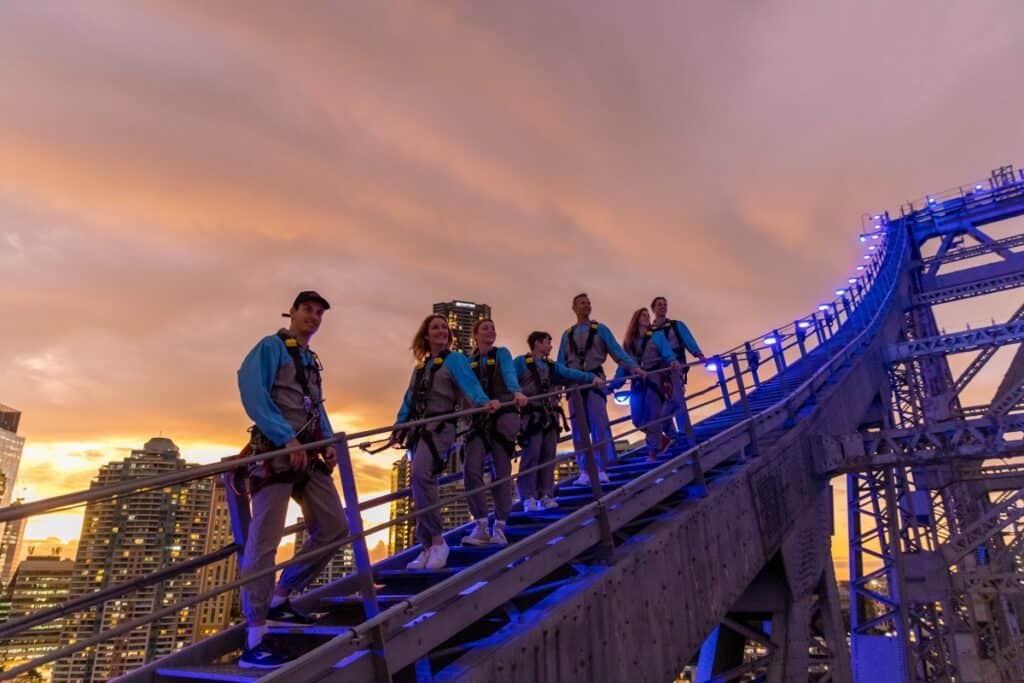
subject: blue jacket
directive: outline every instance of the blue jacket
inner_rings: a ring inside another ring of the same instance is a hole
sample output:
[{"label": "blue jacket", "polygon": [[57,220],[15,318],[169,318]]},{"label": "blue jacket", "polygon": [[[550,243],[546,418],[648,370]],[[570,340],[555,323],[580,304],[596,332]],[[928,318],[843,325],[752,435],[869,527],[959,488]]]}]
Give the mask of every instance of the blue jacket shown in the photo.
[{"label": "blue jacket", "polygon": [[[571,368],[560,362],[554,361],[551,366],[554,376],[548,380],[552,387],[572,383],[591,383],[597,378],[593,373],[585,372]],[[527,359],[533,354],[525,354],[517,357],[514,361],[515,372],[521,381],[520,385],[524,394],[530,396],[540,393],[539,388],[534,386],[532,375],[528,370]],[[547,374],[545,370],[541,375]]]},{"label": "blue jacket", "polygon": [[[435,374],[431,391],[427,398],[427,415],[433,415],[453,412],[460,393],[464,395],[476,406],[486,405],[490,399],[484,392],[477,378],[471,369],[469,360],[461,353],[453,352],[448,354]],[[412,401],[414,393],[414,384],[417,372],[421,367],[434,361],[434,357],[428,356],[414,370],[400,409],[396,418],[396,423],[409,421],[412,411]]]},{"label": "blue jacket", "polygon": [[[589,321],[582,323],[578,323],[564,332],[561,338],[557,359],[561,363],[573,369],[596,372],[602,367],[609,353],[619,365],[624,365],[628,368],[633,368],[636,364],[630,356],[623,350],[606,325],[593,321]],[[584,357],[582,363],[571,351],[569,339],[571,333],[577,347]],[[590,349],[586,349],[586,341],[590,334],[591,326],[595,331],[593,343]]]},{"label": "blue jacket", "polygon": [[[645,370],[656,370],[666,366],[676,360],[676,355],[664,334],[660,329],[650,334],[649,340],[641,347],[642,338],[635,339],[631,347],[626,349],[639,366]],[[613,390],[621,386],[626,376],[626,371],[620,366],[613,379],[609,384],[609,388]]]},{"label": "blue jacket", "polygon": [[684,357],[683,349],[685,349],[695,356],[701,356],[703,355],[695,339],[685,323],[679,320],[667,319],[657,328],[665,334],[669,342],[675,353],[678,360],[683,361]]},{"label": "blue jacket", "polygon": [[[497,391],[501,387],[492,387],[492,398],[504,401],[511,400],[512,394],[521,391],[514,364],[510,351],[505,347],[494,347],[495,359],[501,380],[504,386],[505,392]],[[467,356],[470,361],[472,371],[474,362],[479,362],[481,356],[477,353]]]},{"label": "blue jacket", "polygon": [[[293,360],[281,338],[275,334],[263,338],[247,355],[238,371],[238,384],[243,407],[258,429],[276,445],[282,446],[297,436],[297,432],[308,420],[301,388],[296,378]],[[307,348],[300,347],[300,357],[304,364],[313,401],[319,408],[321,428],[325,438],[334,436],[327,414],[322,405],[322,391],[315,359]]]}]

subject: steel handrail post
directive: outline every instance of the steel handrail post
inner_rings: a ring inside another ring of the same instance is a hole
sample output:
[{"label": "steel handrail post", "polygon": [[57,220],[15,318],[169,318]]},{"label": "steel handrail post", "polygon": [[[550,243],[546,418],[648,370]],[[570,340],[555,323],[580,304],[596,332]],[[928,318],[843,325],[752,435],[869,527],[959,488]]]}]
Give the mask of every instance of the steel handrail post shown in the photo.
[{"label": "steel handrail post", "polygon": [[773,329],[771,335],[775,342],[769,346],[777,369],[777,374],[782,374],[786,368],[786,363],[782,346],[782,336],[777,329]]},{"label": "steel handrail post", "polygon": [[800,323],[806,321],[796,321],[794,324],[795,334],[801,358],[805,357],[807,353],[805,338],[806,338],[806,328],[800,326]]},{"label": "steel handrail post", "polygon": [[[238,547],[236,556],[239,572],[242,568],[241,564],[252,515],[249,493],[238,493],[233,486],[234,473],[229,471],[220,475],[226,491],[226,500],[234,542]],[[225,458],[222,462],[229,459]]]},{"label": "steel handrail post", "polygon": [[824,344],[826,340],[825,337],[822,318],[821,320],[818,316],[818,311],[815,311],[812,315],[812,323],[814,327],[819,346]]},{"label": "steel handrail post", "polygon": [[[345,503],[345,512],[349,526],[349,534],[356,537],[352,544],[355,568],[356,579],[363,605],[365,619],[370,620],[380,612],[373,574],[364,532],[357,487],[354,475],[347,435],[342,432],[338,437],[336,448],[338,471]],[[386,642],[383,633],[378,629],[371,632],[373,664],[378,680],[391,680],[385,653]]]},{"label": "steel handrail post", "polygon": [[[592,493],[595,501],[599,501],[602,497],[599,469],[597,465],[595,450],[591,440],[589,419],[586,410],[586,404],[582,396],[583,388],[577,387],[572,390],[572,400],[575,416],[573,428],[578,431],[576,450],[583,452],[585,471],[590,481]],[[597,518],[602,539],[601,560],[610,561],[614,551],[614,539],[612,535],[610,521],[608,517],[607,510],[603,505],[599,505]]]},{"label": "steel handrail post", "polygon": [[[686,403],[685,385],[682,381],[682,369],[671,370],[670,376],[673,395],[679,397],[679,408],[676,415],[687,441],[686,448],[690,449],[698,446],[695,432]],[[700,498],[707,495],[707,485],[702,465],[700,461],[699,452],[695,452],[691,459],[691,467],[693,474],[694,482],[698,485]]]},{"label": "steel handrail post", "polygon": [[370,618],[379,612],[379,606],[376,596],[370,565],[369,556],[363,529],[362,515],[360,510],[358,492],[352,464],[347,435],[342,432],[337,442],[336,448],[338,472],[345,504],[344,508],[349,527],[349,534],[357,537],[353,544],[353,553],[356,572],[366,617]]},{"label": "steel handrail post", "polygon": [[714,362],[719,386],[722,393],[723,401],[726,409],[730,409],[732,406],[732,402],[730,398],[724,371],[724,363],[721,356],[714,356]]},{"label": "steel handrail post", "polygon": [[760,361],[760,357],[757,351],[752,346],[749,341],[744,343],[744,347],[746,352],[746,359],[748,364],[748,368],[751,374],[752,381],[755,387],[760,387],[760,379],[758,373],[758,369]]},{"label": "steel handrail post", "polygon": [[752,410],[742,374],[739,370],[738,359],[734,353],[731,359],[734,364],[734,373],[744,414],[744,419],[748,426],[750,442],[750,453],[751,457],[756,457],[759,455],[756,437],[756,427],[753,418]]}]

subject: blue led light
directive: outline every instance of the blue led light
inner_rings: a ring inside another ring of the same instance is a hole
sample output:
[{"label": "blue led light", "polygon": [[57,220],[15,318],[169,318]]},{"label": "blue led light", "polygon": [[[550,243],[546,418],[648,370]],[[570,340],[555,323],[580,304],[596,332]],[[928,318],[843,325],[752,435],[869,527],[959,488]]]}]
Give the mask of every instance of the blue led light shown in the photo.
[{"label": "blue led light", "polygon": [[877,230],[881,230],[882,226],[880,224],[876,224],[875,226],[874,224],[874,229]]},{"label": "blue led light", "polygon": [[614,392],[613,399],[616,404],[622,406],[630,405],[630,392],[626,391]]},{"label": "blue led light", "polygon": [[881,235],[880,234],[876,234],[872,236],[873,241],[874,240],[876,240],[880,239]]},{"label": "blue led light", "polygon": [[863,258],[865,260],[870,260],[871,257],[868,255],[864,255]]},{"label": "blue led light", "polygon": [[826,304],[823,304],[819,305],[818,310],[823,311],[827,311],[830,309],[830,305]]},{"label": "blue led light", "polygon": [[704,365],[705,370],[712,372],[717,372],[718,368],[717,364],[714,362],[709,362]]},{"label": "blue led light", "polygon": [[835,292],[836,296],[842,296],[845,292],[847,290],[843,289],[836,289]]},{"label": "blue led light", "polygon": [[863,265],[858,265],[857,267],[856,265],[856,270],[861,271],[865,270],[865,266]]},{"label": "blue led light", "polygon": [[933,197],[928,197],[928,202],[929,204],[933,204],[936,203],[936,199]]},{"label": "blue led light", "polygon": [[777,343],[777,339],[772,336],[770,336],[763,339],[763,343],[768,346],[774,345]]},{"label": "blue led light", "polygon": [[983,185],[979,184],[975,185],[975,191],[979,191],[983,190]]},{"label": "blue led light", "polygon": [[805,329],[809,328],[811,325],[810,321],[804,320],[800,320],[802,321],[798,321],[797,326],[798,328]]},{"label": "blue led light", "polygon": [[[878,215],[874,215],[873,218],[875,220],[879,220],[881,219],[881,215],[880,214]],[[876,227],[878,227],[877,225]]]},{"label": "blue led light", "polygon": [[857,279],[855,278],[849,278],[848,281],[849,284],[855,284],[857,281]]}]

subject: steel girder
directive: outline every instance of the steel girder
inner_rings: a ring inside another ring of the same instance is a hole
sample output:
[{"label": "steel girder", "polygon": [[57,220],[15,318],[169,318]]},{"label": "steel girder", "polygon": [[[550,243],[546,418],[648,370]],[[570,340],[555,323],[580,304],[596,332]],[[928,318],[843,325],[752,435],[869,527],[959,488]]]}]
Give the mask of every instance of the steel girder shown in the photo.
[{"label": "steel girder", "polygon": [[1024,272],[1017,271],[946,287],[942,287],[916,294],[912,298],[912,304],[916,306],[925,305],[934,305],[1003,291],[1024,286]]},{"label": "steel girder", "polygon": [[907,429],[896,429],[821,438],[821,459],[819,463],[822,474],[859,471],[894,465],[907,466],[949,466],[960,460],[983,460],[999,457],[1004,458],[1024,454],[1024,439],[1007,439],[1007,435],[1024,430],[1024,414],[1015,414],[1000,420],[985,417],[970,419],[954,419],[947,422]]},{"label": "steel girder", "polygon": [[994,349],[999,347],[1024,341],[1024,320],[1019,319],[1019,312],[1016,319],[1010,322],[974,329],[970,329],[923,339],[893,344],[886,348],[884,355],[887,362],[905,361],[931,355],[962,353],[982,349]]},{"label": "steel girder", "polygon": [[[973,197],[912,214],[907,223],[917,245],[937,236],[943,239],[938,255],[930,259],[916,258],[902,341],[888,348],[892,415],[895,428],[822,440],[826,456],[820,467],[849,472],[850,494],[851,571],[864,580],[863,559],[875,559],[896,586],[885,595],[884,614],[903,621],[889,631],[903,641],[909,667],[907,679],[981,681],[995,676],[1007,681],[1020,680],[1024,658],[1014,604],[1006,595],[995,595],[1000,585],[1012,585],[1021,566],[1019,553],[1010,553],[1001,530],[1024,515],[1024,489],[1003,495],[993,505],[978,475],[981,460],[1024,453],[1024,440],[1006,437],[1024,427],[1024,417],[1010,413],[1024,397],[1024,357],[1018,372],[1007,377],[991,406],[968,412],[977,418],[967,419],[957,396],[991,358],[997,345],[1019,343],[1024,339],[1023,306],[1006,324],[940,336],[930,305],[1024,285],[1024,256],[1009,249],[1024,242],[1024,235],[997,241],[980,232],[976,226],[1021,213],[1024,186],[1009,187],[1012,206],[972,213]],[[942,276],[934,275],[942,264],[992,253],[1002,256],[999,262]],[[974,349],[983,351],[955,382],[945,356]],[[984,557],[999,558],[991,567],[972,574],[972,549],[985,547]],[[951,251],[959,235],[970,235],[981,245]],[[866,602],[863,580],[850,582],[854,601]],[[879,547],[886,541],[885,552],[863,550],[869,542]],[[989,577],[999,567],[995,589]],[[963,589],[986,585],[983,593]]]},{"label": "steel girder", "polygon": [[956,248],[936,256],[922,259],[915,264],[927,268],[937,265],[941,265],[967,259],[974,258],[996,252],[1005,251],[1024,244],[1024,234],[998,240],[994,240],[967,247]]}]

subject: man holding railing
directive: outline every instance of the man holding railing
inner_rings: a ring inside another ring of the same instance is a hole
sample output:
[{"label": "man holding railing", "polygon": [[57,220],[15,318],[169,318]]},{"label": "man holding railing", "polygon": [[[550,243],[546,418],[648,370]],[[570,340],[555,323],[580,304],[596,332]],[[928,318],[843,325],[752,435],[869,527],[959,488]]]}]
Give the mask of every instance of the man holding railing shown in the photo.
[{"label": "man holding railing", "polygon": [[[334,436],[323,403],[320,360],[309,347],[310,338],[317,332],[329,303],[315,291],[303,291],[296,297],[288,315],[290,326],[262,339],[245,358],[237,375],[243,407],[253,421],[251,445],[253,453],[289,448]],[[333,445],[322,449],[298,450],[256,463],[250,469],[252,515],[240,568],[242,578],[272,567],[284,528],[289,499],[297,500],[309,533],[300,555],[342,539],[349,532],[346,517],[331,476],[337,456]],[[284,569],[275,588],[273,573],[255,578],[241,588],[242,608],[248,624],[247,641],[238,665],[245,668],[274,668],[292,659],[290,655],[265,638],[268,623],[311,624],[315,619],[294,609],[288,599],[291,592],[301,590],[320,573],[333,554],[325,553],[313,559],[300,560]]]},{"label": "man holding railing", "polygon": [[[610,354],[617,363],[633,374],[643,374],[630,356],[624,351],[605,324],[590,320],[592,308],[589,296],[584,292],[573,297],[572,308],[577,318],[576,324],[565,331],[561,338],[557,360],[572,369],[595,374],[603,379],[605,375],[603,365]],[[592,443],[606,442],[596,451],[599,480],[604,484],[609,481],[604,469],[605,465],[614,461],[615,455],[607,410],[607,395],[604,388],[594,388],[582,389],[582,401]],[[573,429],[574,448],[578,451],[582,449],[580,421],[576,414],[576,402],[570,398],[570,417]],[[575,484],[581,486],[589,486],[591,482],[584,465],[582,457],[578,457],[581,473]]]},{"label": "man holding railing", "polygon": [[[678,362],[682,364],[681,375],[681,388],[684,394],[688,372],[687,361],[687,351],[703,362],[706,358],[689,329],[683,321],[668,318],[668,304],[665,296],[656,296],[651,303],[651,312],[655,315],[650,329],[662,331],[674,353]],[[664,422],[664,432],[670,436],[674,434],[677,425],[680,431],[685,431],[686,415],[679,410],[685,397],[672,397],[672,409],[678,411],[676,415],[676,425],[669,421]]]}]

